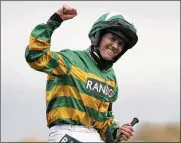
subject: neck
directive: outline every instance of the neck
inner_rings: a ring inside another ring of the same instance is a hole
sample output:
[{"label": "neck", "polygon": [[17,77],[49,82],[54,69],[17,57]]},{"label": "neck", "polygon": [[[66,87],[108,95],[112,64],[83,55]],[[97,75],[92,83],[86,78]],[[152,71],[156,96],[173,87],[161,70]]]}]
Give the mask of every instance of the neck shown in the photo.
[{"label": "neck", "polygon": [[90,50],[89,53],[91,57],[91,58],[96,64],[100,70],[106,70],[110,68],[111,66],[112,68],[113,63],[110,61],[103,59],[98,49],[98,47],[90,46]]}]

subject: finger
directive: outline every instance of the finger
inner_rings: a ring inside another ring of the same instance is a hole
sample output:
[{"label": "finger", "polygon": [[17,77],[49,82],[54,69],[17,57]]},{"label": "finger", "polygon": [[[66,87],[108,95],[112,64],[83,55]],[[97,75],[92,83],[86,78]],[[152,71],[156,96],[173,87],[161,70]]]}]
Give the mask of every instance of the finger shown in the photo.
[{"label": "finger", "polygon": [[133,132],[133,128],[130,126],[122,126],[117,130],[120,132],[123,130],[129,133],[129,132],[132,133]]},{"label": "finger", "polygon": [[131,123],[125,123],[127,124],[123,124],[122,126],[132,126]]},{"label": "finger", "polygon": [[77,15],[71,15],[73,14],[70,15],[69,13],[67,16],[66,14],[66,19],[71,19]]},{"label": "finger", "polygon": [[130,137],[133,136],[133,132],[130,130],[126,128],[120,128],[120,131],[119,132],[125,135]]},{"label": "finger", "polygon": [[121,134],[126,135],[124,136],[129,137],[133,136],[133,134],[134,133],[123,130],[121,130]]},{"label": "finger", "polygon": [[77,13],[77,9],[73,8],[73,9],[75,12],[76,13]]},{"label": "finger", "polygon": [[67,10],[71,9],[71,7],[66,4],[63,4],[63,7]]},{"label": "finger", "polygon": [[68,9],[64,9],[63,12],[65,14],[71,14],[70,10]]},{"label": "finger", "polygon": [[69,9],[65,9],[64,12],[64,14],[76,15],[76,11],[71,9],[67,10]]},{"label": "finger", "polygon": [[68,11],[70,14],[75,14],[76,13],[76,9],[72,8],[69,8]]},{"label": "finger", "polygon": [[125,128],[131,130],[133,133],[134,131],[134,130],[132,126],[124,125],[119,128]]},{"label": "finger", "polygon": [[74,10],[76,9],[70,6],[66,5],[65,4],[65,8],[70,11],[73,10]]},{"label": "finger", "polygon": [[128,138],[124,135],[122,135],[121,138],[121,140],[124,140],[126,141],[130,138]]},{"label": "finger", "polygon": [[121,128],[121,131],[123,131],[131,135],[132,136],[133,135],[133,131],[131,129],[127,128]]},{"label": "finger", "polygon": [[71,10],[74,9],[69,6],[65,4],[63,6],[64,11],[62,11],[66,14],[71,13]]}]

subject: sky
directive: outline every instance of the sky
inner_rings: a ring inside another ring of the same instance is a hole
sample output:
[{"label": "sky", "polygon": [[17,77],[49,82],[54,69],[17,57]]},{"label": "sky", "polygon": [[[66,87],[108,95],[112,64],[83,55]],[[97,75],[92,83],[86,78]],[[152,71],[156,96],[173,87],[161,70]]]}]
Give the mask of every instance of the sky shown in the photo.
[{"label": "sky", "polygon": [[[149,122],[153,123],[166,124],[173,122],[180,122],[180,1],[127,1],[65,1],[34,1],[30,2],[22,1],[1,1],[1,141],[18,141],[27,137],[36,137],[46,139],[48,138],[48,129],[46,125],[45,91],[46,81],[46,74],[34,70],[30,68],[25,59],[25,49],[28,44],[30,34],[35,26],[42,23],[46,23],[50,16],[61,7],[62,4],[67,4],[77,9],[78,15],[73,19],[63,22],[61,26],[53,33],[51,51],[57,51],[68,48],[74,50],[83,50],[89,47],[90,43],[88,36],[89,31],[96,20],[105,13],[110,12],[119,12],[127,16],[132,19],[133,23],[137,30],[139,42],[113,65],[116,74],[119,87],[119,96],[113,107],[115,120],[121,124],[131,122],[135,116],[140,120],[140,124],[144,122]],[[139,127],[137,124],[134,128]]]}]

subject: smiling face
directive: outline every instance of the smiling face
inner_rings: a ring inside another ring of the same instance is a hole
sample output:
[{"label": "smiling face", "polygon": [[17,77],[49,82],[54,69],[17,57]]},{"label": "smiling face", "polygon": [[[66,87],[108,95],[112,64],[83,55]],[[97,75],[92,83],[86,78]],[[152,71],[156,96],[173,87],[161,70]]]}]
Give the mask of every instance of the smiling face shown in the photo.
[{"label": "smiling face", "polygon": [[110,60],[117,56],[122,50],[124,46],[124,44],[123,40],[119,38],[120,37],[114,35],[110,33],[106,33],[102,38],[99,46],[99,51],[102,57],[106,60]]}]

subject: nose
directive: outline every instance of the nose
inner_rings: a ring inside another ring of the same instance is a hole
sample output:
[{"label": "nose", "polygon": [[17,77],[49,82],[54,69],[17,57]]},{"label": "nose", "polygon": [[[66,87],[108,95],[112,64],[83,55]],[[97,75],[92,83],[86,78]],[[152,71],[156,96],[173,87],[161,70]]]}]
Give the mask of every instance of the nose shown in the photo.
[{"label": "nose", "polygon": [[119,43],[116,41],[115,40],[112,44],[112,46],[116,49],[120,48],[119,47]]}]

